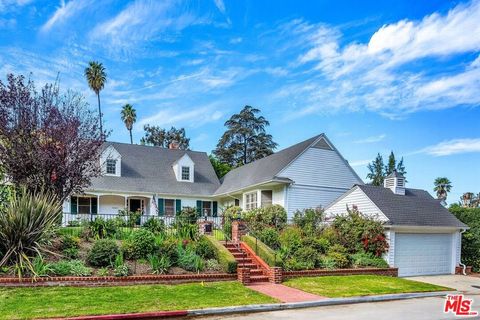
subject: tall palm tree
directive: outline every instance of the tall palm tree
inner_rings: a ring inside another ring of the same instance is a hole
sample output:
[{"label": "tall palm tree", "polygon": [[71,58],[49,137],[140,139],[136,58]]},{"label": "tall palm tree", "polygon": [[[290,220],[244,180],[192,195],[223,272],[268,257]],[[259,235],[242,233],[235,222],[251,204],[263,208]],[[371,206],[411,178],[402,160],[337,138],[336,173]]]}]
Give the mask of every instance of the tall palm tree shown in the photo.
[{"label": "tall palm tree", "polygon": [[446,199],[447,197],[447,193],[450,192],[452,187],[451,182],[448,178],[444,177],[439,177],[435,179],[434,184],[435,185],[434,190],[436,192],[438,200],[439,199]]},{"label": "tall palm tree", "polygon": [[133,106],[129,104],[125,104],[122,109],[121,114],[121,118],[124,123],[125,123],[126,127],[129,132],[130,136],[131,144],[133,144],[132,130],[133,126],[133,125],[136,121],[136,111],[133,107]]},{"label": "tall palm tree", "polygon": [[100,126],[100,130],[102,139],[104,135],[103,130],[102,114],[101,110],[100,95],[100,91],[103,89],[107,79],[107,75],[104,68],[103,64],[96,61],[90,61],[88,66],[85,70],[85,76],[89,85],[90,89],[94,91],[97,96],[98,102],[99,116]]}]

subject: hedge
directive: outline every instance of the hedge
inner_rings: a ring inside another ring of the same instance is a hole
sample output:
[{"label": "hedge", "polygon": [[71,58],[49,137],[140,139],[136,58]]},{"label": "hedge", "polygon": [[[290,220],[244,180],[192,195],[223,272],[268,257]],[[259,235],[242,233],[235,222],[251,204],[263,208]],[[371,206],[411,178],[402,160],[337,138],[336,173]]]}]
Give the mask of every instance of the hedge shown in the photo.
[{"label": "hedge", "polygon": [[262,259],[270,266],[282,266],[282,262],[278,254],[275,259],[275,251],[261,241],[257,239],[257,241],[253,236],[246,235],[241,238],[252,250],[256,251],[256,254]]},{"label": "hedge", "polygon": [[224,246],[212,236],[205,236],[206,239],[208,239],[215,249],[216,256],[218,261],[222,267],[225,272],[230,273],[236,273],[237,271],[237,262],[234,257],[228,250],[225,246]]},{"label": "hedge", "polygon": [[472,266],[473,271],[478,272],[480,271],[480,208],[464,208],[460,206],[455,204],[448,209],[461,221],[466,224],[470,227],[467,231],[463,233],[462,242],[462,248],[461,252],[462,256],[462,262],[468,266]]}]

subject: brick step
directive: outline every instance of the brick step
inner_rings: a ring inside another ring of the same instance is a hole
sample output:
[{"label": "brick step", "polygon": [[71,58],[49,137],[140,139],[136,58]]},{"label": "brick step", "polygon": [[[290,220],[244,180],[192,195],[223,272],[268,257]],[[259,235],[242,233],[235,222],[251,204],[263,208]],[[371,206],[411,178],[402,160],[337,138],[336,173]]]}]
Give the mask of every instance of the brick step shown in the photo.
[{"label": "brick step", "polygon": [[235,248],[239,247],[239,245],[231,243],[226,243],[228,244],[224,244],[224,245],[227,249],[230,248]]},{"label": "brick step", "polygon": [[247,254],[242,251],[238,250],[230,250],[228,251],[234,255],[234,256],[236,255],[241,256],[239,255],[243,256],[245,253],[245,257]]},{"label": "brick step", "polygon": [[238,267],[245,268],[253,269],[257,269],[259,267],[256,264],[252,263],[238,263]]},{"label": "brick step", "polygon": [[252,259],[248,258],[242,259],[244,258],[237,258],[235,259],[239,265],[244,263],[249,264],[253,264],[253,263]]},{"label": "brick step", "polygon": [[263,270],[261,269],[251,269],[250,271],[250,275],[263,275]]},{"label": "brick step", "polygon": [[269,280],[268,276],[260,276],[254,275],[256,276],[250,276],[250,282],[268,282]]}]

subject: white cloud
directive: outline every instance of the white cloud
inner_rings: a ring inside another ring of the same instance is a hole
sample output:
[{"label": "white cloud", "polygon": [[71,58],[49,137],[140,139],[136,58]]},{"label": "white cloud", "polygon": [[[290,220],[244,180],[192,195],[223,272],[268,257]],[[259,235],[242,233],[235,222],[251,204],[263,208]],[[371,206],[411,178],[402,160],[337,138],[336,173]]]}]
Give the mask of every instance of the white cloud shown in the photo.
[{"label": "white cloud", "polygon": [[162,127],[175,126],[198,127],[210,122],[215,122],[222,118],[223,114],[220,110],[215,110],[217,106],[215,105],[209,105],[204,107],[200,107],[195,109],[178,111],[178,108],[166,108],[151,116],[139,120],[139,124],[138,128],[143,128],[143,126],[147,124],[154,125],[158,125]]},{"label": "white cloud", "polygon": [[362,139],[354,141],[354,143],[361,144],[370,143],[374,143],[379,142],[384,140],[386,136],[386,134],[379,134],[381,135],[372,136]]},{"label": "white cloud", "polygon": [[89,0],[72,0],[67,3],[63,0],[60,2],[60,6],[49,19],[41,28],[41,32],[47,32],[52,29],[55,25],[63,23],[69,19],[77,14],[89,5],[91,1]]},{"label": "white cloud", "polygon": [[243,40],[243,38],[241,37],[234,37],[236,38],[231,38],[229,41],[230,44],[238,44],[242,42]]},{"label": "white cloud", "polygon": [[225,4],[224,4],[223,0],[214,0],[214,2],[219,11],[223,14],[227,13],[226,12]]},{"label": "white cloud", "polygon": [[349,165],[353,167],[357,167],[366,166],[372,161],[369,160],[359,160],[355,161],[349,162]]},{"label": "white cloud", "polygon": [[[480,53],[480,1],[476,1],[458,5],[445,14],[435,13],[426,16],[419,21],[403,20],[384,26],[374,32],[367,43],[350,42],[345,44],[339,29],[320,24],[310,24],[296,20],[283,28],[283,32],[297,39],[290,41],[302,51],[293,67],[309,76],[292,81],[273,94],[293,106],[288,117],[292,119],[306,115],[348,111],[353,112],[365,110],[378,113],[391,118],[400,118],[411,112],[448,108],[459,106],[480,106],[480,96],[477,91],[480,84],[480,57],[471,62],[469,53]],[[446,63],[450,63],[450,68],[444,68]]]},{"label": "white cloud", "polygon": [[13,10],[17,8],[22,7],[32,2],[34,0],[0,0],[0,12],[5,12]]},{"label": "white cloud", "polygon": [[435,156],[447,156],[457,154],[469,153],[480,152],[480,138],[472,138],[470,139],[455,139],[441,142],[435,145],[430,146],[423,149],[415,153],[424,153]]}]

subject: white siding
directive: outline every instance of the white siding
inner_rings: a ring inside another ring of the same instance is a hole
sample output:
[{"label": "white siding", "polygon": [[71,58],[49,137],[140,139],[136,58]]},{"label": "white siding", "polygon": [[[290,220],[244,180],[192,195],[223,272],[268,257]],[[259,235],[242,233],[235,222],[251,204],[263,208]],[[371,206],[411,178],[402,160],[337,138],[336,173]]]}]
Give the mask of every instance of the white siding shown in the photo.
[{"label": "white siding", "polygon": [[386,230],[385,232],[388,244],[389,244],[389,248],[387,253],[385,259],[390,266],[392,267],[394,266],[395,248],[395,238],[396,234],[395,231],[391,230]]},{"label": "white siding", "polygon": [[311,147],[307,150],[294,161],[279,173],[278,176],[288,178],[294,181],[296,185],[329,187],[349,189],[355,184],[364,184],[353,172],[349,166],[336,151],[314,148]]},{"label": "white siding", "polygon": [[294,185],[287,188],[287,212],[289,217],[292,217],[294,213],[298,210],[302,210],[308,208],[324,207],[345,193],[346,190],[342,189],[338,189],[330,188],[319,187],[303,186]]},{"label": "white siding", "polygon": [[283,186],[281,187],[279,187],[273,188],[273,194],[272,203],[275,204],[285,207],[285,203],[284,199],[285,193],[285,187]]},{"label": "white siding", "polygon": [[346,195],[335,203],[326,209],[327,215],[331,216],[345,214],[347,206],[351,209],[356,206],[360,212],[371,217],[384,221],[388,220],[383,214],[376,206],[365,194],[360,188],[356,187]]},{"label": "white siding", "polygon": [[455,240],[455,264],[456,266],[460,264],[461,262],[461,246],[462,236],[460,232],[456,232],[455,235],[454,242]]},{"label": "white siding", "polygon": [[104,195],[106,196],[100,196],[99,203],[99,208],[98,210],[99,214],[112,215],[118,214],[118,211],[125,208],[125,198],[122,196]]}]

